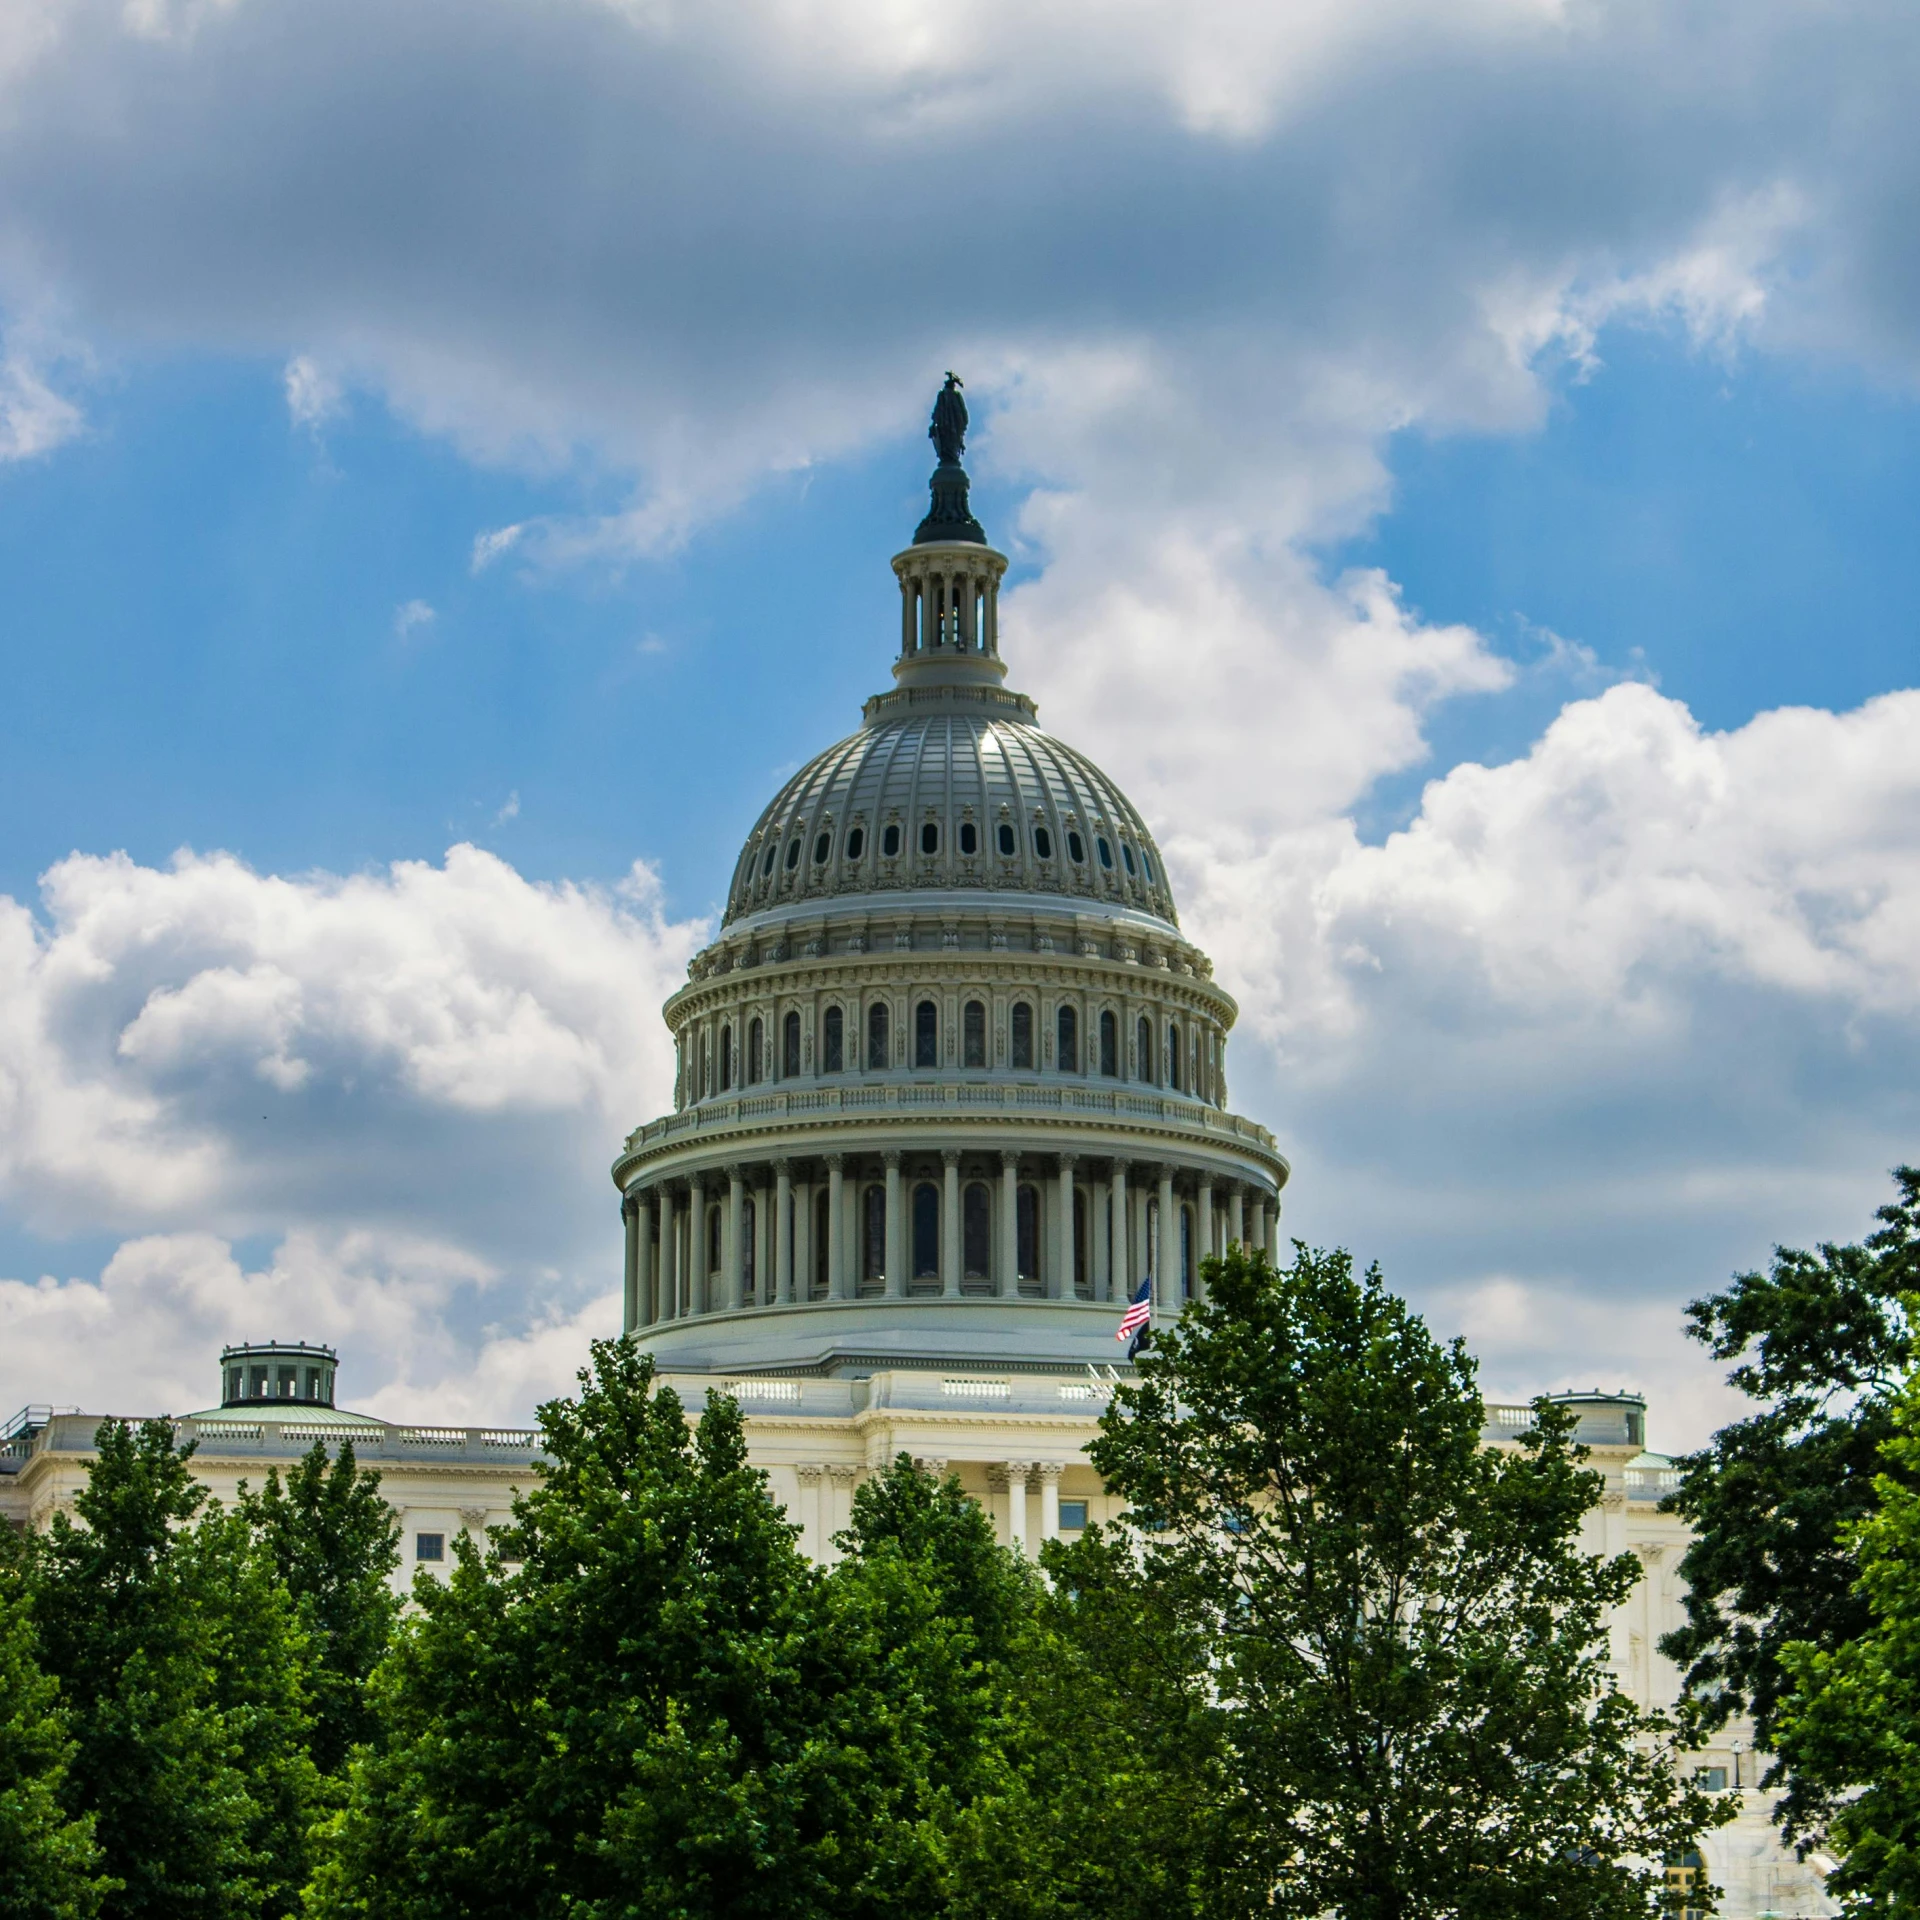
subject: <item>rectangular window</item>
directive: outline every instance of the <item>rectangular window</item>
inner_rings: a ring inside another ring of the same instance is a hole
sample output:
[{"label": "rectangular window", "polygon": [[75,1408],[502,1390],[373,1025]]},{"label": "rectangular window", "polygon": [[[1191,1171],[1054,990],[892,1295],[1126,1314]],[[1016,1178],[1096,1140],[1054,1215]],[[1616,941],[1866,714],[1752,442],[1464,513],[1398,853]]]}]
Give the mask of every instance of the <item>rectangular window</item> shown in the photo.
[{"label": "rectangular window", "polygon": [[1062,1500],[1059,1505],[1059,1524],[1062,1531],[1081,1531],[1088,1525],[1088,1503],[1084,1500]]},{"label": "rectangular window", "polygon": [[1709,1766],[1696,1769],[1696,1783],[1707,1792],[1722,1792],[1726,1790],[1728,1782],[1728,1769],[1720,1766]]},{"label": "rectangular window", "polygon": [[439,1563],[445,1560],[445,1535],[439,1532],[418,1532],[416,1536],[415,1560],[424,1563]]}]

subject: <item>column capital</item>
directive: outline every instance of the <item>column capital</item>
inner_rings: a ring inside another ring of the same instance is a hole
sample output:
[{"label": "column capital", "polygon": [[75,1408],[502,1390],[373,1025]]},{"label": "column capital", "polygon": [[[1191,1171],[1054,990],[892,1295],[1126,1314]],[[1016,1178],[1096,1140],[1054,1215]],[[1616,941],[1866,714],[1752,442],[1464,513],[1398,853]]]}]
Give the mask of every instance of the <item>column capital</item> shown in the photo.
[{"label": "column capital", "polygon": [[957,1148],[944,1148],[941,1153],[943,1168],[957,1169],[962,1157],[961,1150]]},{"label": "column capital", "polygon": [[1062,1152],[1057,1155],[1059,1169],[1064,1173],[1069,1172],[1077,1165],[1079,1157],[1075,1152]]},{"label": "column capital", "polygon": [[1034,1464],[1034,1469],[1042,1482],[1057,1484],[1064,1471],[1064,1463],[1053,1461],[1043,1461]]},{"label": "column capital", "polygon": [[837,1173],[843,1172],[847,1155],[842,1152],[837,1151],[828,1153],[823,1156],[824,1162],[830,1172]]},{"label": "column capital", "polygon": [[895,1148],[884,1149],[881,1156],[884,1167],[890,1172],[897,1171],[901,1165],[903,1157],[902,1150]]},{"label": "column capital", "polygon": [[948,1460],[946,1456],[915,1454],[912,1459],[915,1467],[937,1479],[944,1478],[947,1472]]},{"label": "column capital", "polygon": [[731,1185],[740,1185],[745,1183],[745,1167],[739,1163],[730,1163],[723,1169]]},{"label": "column capital", "polygon": [[1017,1172],[1021,1156],[1017,1150],[1003,1149],[1000,1156],[1003,1170]]},{"label": "column capital", "polygon": [[817,1483],[822,1477],[824,1470],[823,1464],[819,1462],[801,1462],[795,1464],[795,1471],[802,1484]]},{"label": "column capital", "polygon": [[1170,1184],[1176,1180],[1181,1170],[1178,1166],[1170,1162],[1160,1162],[1156,1169],[1157,1176],[1162,1182]]},{"label": "column capital", "polygon": [[791,1180],[792,1162],[789,1158],[783,1157],[775,1160],[771,1163],[776,1177]]},{"label": "column capital", "polygon": [[825,1464],[824,1471],[829,1478],[837,1481],[850,1482],[856,1478],[861,1470],[858,1466],[853,1464],[832,1462]]}]

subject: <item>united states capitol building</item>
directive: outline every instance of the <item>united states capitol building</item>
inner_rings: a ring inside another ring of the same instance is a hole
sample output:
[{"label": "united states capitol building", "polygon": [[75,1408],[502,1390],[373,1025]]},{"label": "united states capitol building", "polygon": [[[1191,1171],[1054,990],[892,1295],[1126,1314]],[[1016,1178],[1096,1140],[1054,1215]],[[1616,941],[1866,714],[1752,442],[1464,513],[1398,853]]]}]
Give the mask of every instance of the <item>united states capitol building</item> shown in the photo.
[{"label": "united states capitol building", "polygon": [[[1118,1513],[1084,1455],[1113,1381],[1121,1307],[1144,1278],[1163,1322],[1204,1288],[1202,1262],[1234,1243],[1275,1251],[1290,1165],[1270,1131],[1231,1107],[1227,1047],[1238,1009],[1181,925],[1151,828],[1107,774],[1042,726],[1002,654],[998,598],[1007,563],[972,514],[961,456],[965,406],[952,379],[936,405],[930,511],[892,565],[901,599],[890,686],[866,700],[859,728],[803,765],[763,809],[738,857],[719,931],[665,1007],[677,1061],[672,1111],[636,1126],[613,1161],[624,1239],[624,1323],[692,1406],[718,1386],[742,1404],[753,1453],[814,1557],[830,1560],[860,1480],[903,1452],[962,1481],[1016,1551]],[[334,1409],[334,1354],[296,1344],[238,1347],[222,1356],[220,1404],[176,1423],[197,1444],[196,1467],[221,1495],[323,1439],[349,1437],[403,1517],[407,1578],[446,1561],[450,1535],[500,1523],[539,1458],[533,1432],[395,1425]],[[1619,1682],[1644,1706],[1670,1705],[1680,1680],[1656,1644],[1679,1620],[1685,1523],[1657,1509],[1673,1471],[1645,1448],[1645,1402],[1631,1393],[1568,1394],[1607,1490],[1587,1529],[1592,1551],[1636,1553],[1646,1575],[1612,1625]],[[1728,1916],[1828,1916],[1818,1874],[1778,1848],[1751,1750],[1734,1738],[1698,1756],[1707,1784],[1738,1796],[1739,1817],[1703,1843]],[[0,1441],[0,1514],[37,1526],[81,1484],[97,1416],[29,1410]],[[1487,1443],[1508,1445],[1530,1422],[1525,1407],[1489,1406]]]}]

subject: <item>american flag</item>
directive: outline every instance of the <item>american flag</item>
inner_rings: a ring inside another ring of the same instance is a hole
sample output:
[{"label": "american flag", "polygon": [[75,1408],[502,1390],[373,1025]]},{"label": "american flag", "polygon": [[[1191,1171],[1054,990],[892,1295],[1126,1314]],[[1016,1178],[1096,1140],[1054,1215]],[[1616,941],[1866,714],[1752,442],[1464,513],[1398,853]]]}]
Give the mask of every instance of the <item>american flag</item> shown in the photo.
[{"label": "american flag", "polygon": [[1151,1296],[1152,1282],[1150,1277],[1143,1280],[1129,1302],[1116,1331],[1116,1339],[1128,1344],[1127,1359],[1132,1360],[1151,1317]]}]

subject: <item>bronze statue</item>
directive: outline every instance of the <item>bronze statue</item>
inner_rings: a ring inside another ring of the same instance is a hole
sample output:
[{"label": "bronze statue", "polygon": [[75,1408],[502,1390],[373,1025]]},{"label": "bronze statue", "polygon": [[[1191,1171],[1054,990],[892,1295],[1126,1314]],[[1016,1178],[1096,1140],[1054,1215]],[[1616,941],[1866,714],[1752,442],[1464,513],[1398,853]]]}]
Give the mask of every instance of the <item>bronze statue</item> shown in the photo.
[{"label": "bronze statue", "polygon": [[939,460],[944,465],[958,465],[961,459],[968,422],[968,414],[962,392],[962,383],[953,372],[947,371],[944,388],[936,397],[928,433],[935,445]]}]

